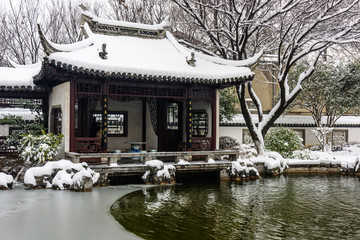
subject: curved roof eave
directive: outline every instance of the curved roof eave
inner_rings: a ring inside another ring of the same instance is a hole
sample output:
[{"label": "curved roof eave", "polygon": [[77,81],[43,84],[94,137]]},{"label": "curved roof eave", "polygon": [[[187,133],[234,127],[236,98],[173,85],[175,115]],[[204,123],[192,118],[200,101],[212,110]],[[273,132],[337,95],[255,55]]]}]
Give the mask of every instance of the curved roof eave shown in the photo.
[{"label": "curved roof eave", "polygon": [[[49,59],[45,57],[43,62],[49,64],[53,67],[57,69],[61,69],[76,74],[82,74],[100,77],[103,78],[122,79],[135,80],[143,80],[157,82],[166,82],[194,84],[207,85],[219,85],[226,84],[227,86],[234,85],[244,82],[253,80],[254,74],[246,76],[236,77],[226,77],[217,79],[213,79],[194,77],[180,77],[173,75],[162,75],[142,74],[127,72],[107,72],[89,68],[85,68],[76,66],[69,64],[53,60],[49,61]],[[43,75],[43,71],[33,78],[36,78],[35,82],[39,82]]]}]

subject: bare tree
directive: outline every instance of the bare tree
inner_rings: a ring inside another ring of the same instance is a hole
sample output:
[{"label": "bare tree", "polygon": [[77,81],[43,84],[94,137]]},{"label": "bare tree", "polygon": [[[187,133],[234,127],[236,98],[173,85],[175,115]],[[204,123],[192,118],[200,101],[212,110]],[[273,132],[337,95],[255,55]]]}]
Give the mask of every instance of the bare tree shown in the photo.
[{"label": "bare tree", "polygon": [[[3,7],[0,11],[1,22],[0,23],[0,38],[2,43],[0,47],[0,63],[6,66],[5,55],[20,64],[37,63],[44,54],[40,49],[40,40],[38,34],[37,23],[41,26],[46,35],[53,41],[59,43],[69,43],[77,41],[78,37],[80,22],[80,8],[78,7],[80,0],[67,0],[69,1],[57,0],[46,1],[40,0],[25,0],[15,1],[5,0],[8,1],[7,7]],[[81,3],[86,4],[91,9],[97,9],[100,7],[89,1],[82,0]]]},{"label": "bare tree", "polygon": [[150,24],[154,24],[159,23],[164,20],[167,16],[171,15],[171,6],[169,0],[151,0],[143,1],[121,0],[108,0],[110,7],[106,12],[107,17],[118,20]]},{"label": "bare tree", "polygon": [[46,7],[46,20],[43,24],[45,29],[45,34],[53,41],[59,43],[69,43],[77,41],[78,36],[79,32],[80,20],[80,10],[78,6],[81,3],[78,1],[69,1],[55,0],[51,0]]},{"label": "bare tree", "polygon": [[[222,0],[171,0],[191,17],[198,28],[202,30],[202,35],[207,37],[203,47],[224,58],[238,60],[247,58],[264,47],[267,53],[276,54],[277,58],[276,69],[274,76],[275,82],[280,92],[280,96],[272,110],[267,115],[263,114],[262,105],[252,86],[252,82],[239,84],[237,91],[243,116],[259,154],[264,154],[264,137],[277,118],[281,115],[300,92],[302,82],[311,75],[322,52],[333,45],[342,44],[357,43],[359,38],[359,0],[286,0],[282,1],[274,0]],[[310,64],[299,76],[294,87],[289,87],[288,78],[290,70],[299,60],[307,58]],[[248,94],[257,110],[258,123],[250,113],[246,99]]]},{"label": "bare tree", "polygon": [[16,59],[18,63],[23,64],[30,63],[34,63],[38,61],[39,39],[37,35],[37,22],[40,18],[41,8],[40,0],[21,0],[17,2],[10,1],[8,11],[2,18],[2,30],[0,36],[7,50],[6,52],[10,58]]},{"label": "bare tree", "polygon": [[7,66],[6,60],[7,48],[6,42],[8,41],[8,37],[4,34],[5,30],[5,26],[6,12],[4,8],[0,8],[0,36],[2,44],[0,44],[0,66]]}]

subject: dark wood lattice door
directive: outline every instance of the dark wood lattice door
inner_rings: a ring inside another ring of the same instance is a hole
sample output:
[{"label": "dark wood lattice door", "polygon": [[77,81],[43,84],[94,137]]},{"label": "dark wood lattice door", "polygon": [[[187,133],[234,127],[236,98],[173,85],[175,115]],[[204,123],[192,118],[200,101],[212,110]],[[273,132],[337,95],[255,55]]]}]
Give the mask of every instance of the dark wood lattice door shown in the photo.
[{"label": "dark wood lattice door", "polygon": [[173,100],[165,99],[159,101],[159,107],[158,111],[159,117],[158,128],[159,126],[158,133],[159,131],[158,138],[158,151],[178,151],[180,146],[182,145],[183,139],[183,103]]}]

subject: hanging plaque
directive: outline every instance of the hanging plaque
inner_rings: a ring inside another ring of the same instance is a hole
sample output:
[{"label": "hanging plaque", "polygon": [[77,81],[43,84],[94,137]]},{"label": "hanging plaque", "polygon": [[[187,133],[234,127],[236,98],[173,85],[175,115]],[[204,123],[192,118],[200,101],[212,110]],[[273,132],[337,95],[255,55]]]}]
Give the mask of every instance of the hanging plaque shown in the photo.
[{"label": "hanging plaque", "polygon": [[102,100],[102,150],[107,150],[108,144],[108,99],[107,95],[103,95]]}]

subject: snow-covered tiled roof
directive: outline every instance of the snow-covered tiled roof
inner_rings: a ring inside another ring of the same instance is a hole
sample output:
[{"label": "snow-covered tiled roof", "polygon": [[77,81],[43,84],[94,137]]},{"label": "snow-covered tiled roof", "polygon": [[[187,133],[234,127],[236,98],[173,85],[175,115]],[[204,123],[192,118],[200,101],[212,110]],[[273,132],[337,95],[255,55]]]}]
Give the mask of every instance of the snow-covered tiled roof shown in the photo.
[{"label": "snow-covered tiled roof", "polygon": [[[251,80],[255,74],[248,67],[255,63],[262,53],[257,54],[253,58],[241,61],[231,61],[205,55],[201,53],[193,51],[184,47],[178,43],[171,33],[166,30],[167,24],[147,25],[143,24],[127,23],[117,21],[102,19],[85,12],[85,21],[82,32],[83,40],[72,44],[62,45],[53,43],[41,35],[43,44],[48,55],[44,60],[57,68],[61,68],[78,73],[91,73],[97,75],[109,77],[135,78],[145,80],[168,81],[214,84],[233,83]],[[149,37],[142,35],[148,31],[159,31],[159,36],[150,35]],[[105,52],[107,53],[104,60],[100,55]],[[131,32],[128,35],[120,31]],[[100,24],[108,24],[103,26]]]},{"label": "snow-covered tiled roof", "polygon": [[[315,126],[312,116],[292,115],[282,115],[275,121],[275,125],[282,126],[307,126],[311,127]],[[335,125],[339,127],[344,126],[360,126],[360,116],[341,116],[337,121]],[[245,121],[242,114],[238,114],[231,120],[226,120],[221,123],[222,126],[246,126]],[[254,115],[253,118],[254,119],[256,124],[258,121],[258,117]],[[326,117],[322,117],[322,121],[325,125],[326,121]]]},{"label": "snow-covered tiled roof", "polygon": [[23,120],[34,120],[35,118],[35,114],[32,113],[29,109],[19,108],[0,108],[0,119],[1,119],[5,116],[10,115],[8,114],[12,115],[19,116],[23,118]]},{"label": "snow-covered tiled roof", "polygon": [[24,66],[18,65],[14,68],[6,67],[0,67],[0,90],[3,89],[7,90],[26,89],[32,89],[34,88],[33,77],[39,73],[41,68],[41,64],[33,64],[31,65],[26,65]]}]

